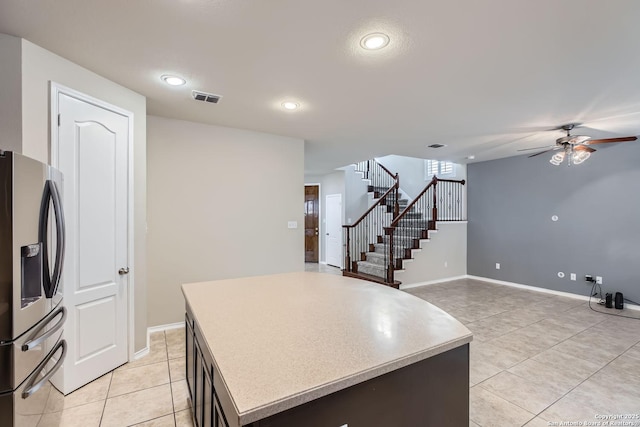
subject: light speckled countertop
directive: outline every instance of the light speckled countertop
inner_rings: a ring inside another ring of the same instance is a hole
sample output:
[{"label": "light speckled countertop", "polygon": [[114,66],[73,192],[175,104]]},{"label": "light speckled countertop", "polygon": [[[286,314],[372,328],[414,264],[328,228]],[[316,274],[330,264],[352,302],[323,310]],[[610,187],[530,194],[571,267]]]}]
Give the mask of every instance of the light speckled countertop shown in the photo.
[{"label": "light speckled countertop", "polygon": [[335,275],[307,272],[300,272],[245,278],[186,284],[182,286],[187,303],[214,359],[214,363],[233,401],[237,414],[225,414],[230,417],[237,416],[241,425],[255,421],[460,346],[472,341],[472,334],[466,327],[442,310],[425,301],[401,291],[369,282]]}]

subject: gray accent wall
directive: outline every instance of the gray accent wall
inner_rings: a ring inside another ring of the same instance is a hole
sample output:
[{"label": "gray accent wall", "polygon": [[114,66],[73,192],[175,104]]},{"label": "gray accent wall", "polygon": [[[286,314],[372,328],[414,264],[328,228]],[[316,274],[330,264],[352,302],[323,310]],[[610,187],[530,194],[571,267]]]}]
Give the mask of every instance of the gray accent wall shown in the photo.
[{"label": "gray accent wall", "polygon": [[[589,296],[591,288],[584,280],[585,274],[603,277],[603,293],[621,291],[625,297],[640,302],[640,141],[624,143],[597,146],[597,151],[584,164],[554,166],[549,163],[550,153],[531,158],[521,156],[471,164],[467,166],[468,182],[468,245],[467,274]],[[576,273],[577,281],[570,281],[570,273]],[[558,272],[564,272],[565,278],[558,277]],[[501,264],[500,271],[495,268],[496,262]],[[554,215],[558,217],[557,221],[551,220]]]}]

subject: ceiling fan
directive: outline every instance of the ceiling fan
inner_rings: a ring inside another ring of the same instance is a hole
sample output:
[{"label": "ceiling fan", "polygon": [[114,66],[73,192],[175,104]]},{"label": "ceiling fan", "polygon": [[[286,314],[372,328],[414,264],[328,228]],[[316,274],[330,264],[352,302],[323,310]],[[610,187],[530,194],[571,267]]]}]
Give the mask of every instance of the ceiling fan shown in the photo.
[{"label": "ceiling fan", "polygon": [[590,157],[591,153],[597,151],[589,145],[633,141],[638,140],[636,136],[592,140],[589,136],[581,135],[571,135],[570,132],[579,124],[567,124],[558,128],[567,132],[566,136],[557,139],[555,145],[517,150],[521,151],[537,150],[547,148],[545,150],[529,156],[534,157],[550,151],[562,150],[550,158],[550,164],[559,165],[566,159],[569,166],[572,164],[581,164]]}]

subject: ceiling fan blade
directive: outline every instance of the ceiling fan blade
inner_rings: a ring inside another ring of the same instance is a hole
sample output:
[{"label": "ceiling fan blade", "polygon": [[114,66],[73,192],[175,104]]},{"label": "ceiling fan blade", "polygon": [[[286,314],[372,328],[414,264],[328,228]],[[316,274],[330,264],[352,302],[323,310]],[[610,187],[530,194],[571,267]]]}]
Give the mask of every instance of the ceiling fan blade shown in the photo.
[{"label": "ceiling fan blade", "polygon": [[[538,147],[522,149],[516,150],[519,151],[524,151],[537,150],[546,148],[550,149],[555,147],[555,145],[548,145],[546,146]],[[548,149],[547,151],[549,151]]]},{"label": "ceiling fan blade", "polygon": [[591,153],[597,151],[597,150],[590,147],[586,145],[577,145],[572,148],[576,151],[585,151]]},{"label": "ceiling fan blade", "polygon": [[545,153],[551,151],[555,150],[553,149],[548,149],[550,150],[546,150],[532,155],[528,156],[529,158],[537,156]]},{"label": "ceiling fan blade", "polygon": [[588,141],[588,145],[607,143],[613,143],[622,142],[633,141],[637,140],[637,137],[633,136],[631,137],[612,138],[604,139],[600,139],[592,140]]}]

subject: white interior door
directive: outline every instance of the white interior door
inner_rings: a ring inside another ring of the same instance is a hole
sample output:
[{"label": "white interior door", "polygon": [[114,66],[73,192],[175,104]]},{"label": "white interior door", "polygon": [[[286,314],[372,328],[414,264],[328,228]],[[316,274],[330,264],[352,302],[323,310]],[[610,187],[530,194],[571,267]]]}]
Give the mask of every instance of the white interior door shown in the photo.
[{"label": "white interior door", "polygon": [[130,115],[114,111],[106,105],[71,91],[59,90],[56,94],[58,116],[57,144],[52,144],[52,163],[64,174],[63,202],[67,226],[67,247],[62,279],[64,303],[68,311],[68,319],[63,333],[69,345],[62,375],[54,379],[54,383],[65,395],[128,361],[128,303],[129,269],[128,236],[129,190]]},{"label": "white interior door", "polygon": [[342,268],[342,195],[339,194],[326,195],[326,260],[327,264]]}]

